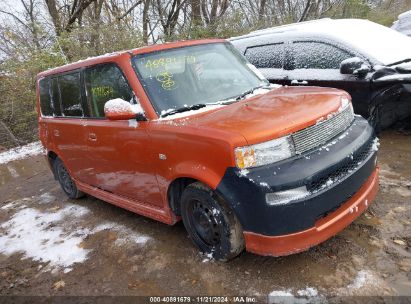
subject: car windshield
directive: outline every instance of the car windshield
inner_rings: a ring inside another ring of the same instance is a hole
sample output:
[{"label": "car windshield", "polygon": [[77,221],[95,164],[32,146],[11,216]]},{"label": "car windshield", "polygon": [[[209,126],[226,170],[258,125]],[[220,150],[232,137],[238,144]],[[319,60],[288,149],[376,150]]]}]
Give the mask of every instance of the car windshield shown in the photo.
[{"label": "car windshield", "polygon": [[206,44],[184,47],[137,55],[133,59],[133,65],[141,82],[155,109],[159,115],[170,113],[174,110],[195,107],[199,105],[206,106],[241,96],[246,92],[250,92],[254,89],[268,84],[267,80],[242,56],[228,43],[211,43]]}]

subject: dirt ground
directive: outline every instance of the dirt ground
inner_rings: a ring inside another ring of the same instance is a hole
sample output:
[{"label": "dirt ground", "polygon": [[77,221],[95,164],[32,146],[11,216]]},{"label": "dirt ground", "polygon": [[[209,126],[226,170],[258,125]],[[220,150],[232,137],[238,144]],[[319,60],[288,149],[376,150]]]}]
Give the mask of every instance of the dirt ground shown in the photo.
[{"label": "dirt ground", "polygon": [[315,296],[317,300],[347,295],[400,295],[411,296],[411,137],[399,134],[394,131],[387,131],[381,135],[381,145],[379,155],[379,165],[381,169],[380,190],[376,200],[364,214],[346,229],[328,241],[306,252],[282,258],[263,257],[244,252],[237,258],[227,263],[213,261],[200,254],[189,239],[181,222],[174,226],[168,226],[121,209],[92,197],[76,200],[67,199],[52,175],[41,155],[0,165],[0,295],[155,295],[159,296],[184,295],[215,295],[282,296]]}]

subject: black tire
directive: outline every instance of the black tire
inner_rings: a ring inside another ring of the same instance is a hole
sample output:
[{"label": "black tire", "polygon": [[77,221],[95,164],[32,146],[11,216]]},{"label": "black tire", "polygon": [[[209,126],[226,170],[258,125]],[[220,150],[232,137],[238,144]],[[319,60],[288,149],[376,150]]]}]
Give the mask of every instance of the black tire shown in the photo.
[{"label": "black tire", "polygon": [[214,259],[225,261],[232,259],[242,252],[245,246],[242,228],[239,221],[234,213],[228,206],[223,199],[218,196],[209,188],[201,183],[197,182],[187,186],[182,195],[181,204],[181,214],[184,225],[190,237],[203,253],[211,254]]},{"label": "black tire", "polygon": [[54,160],[53,165],[53,167],[56,175],[61,187],[68,197],[72,199],[77,199],[83,197],[85,194],[77,189],[77,188],[69,173],[65,167],[62,161],[58,157]]}]

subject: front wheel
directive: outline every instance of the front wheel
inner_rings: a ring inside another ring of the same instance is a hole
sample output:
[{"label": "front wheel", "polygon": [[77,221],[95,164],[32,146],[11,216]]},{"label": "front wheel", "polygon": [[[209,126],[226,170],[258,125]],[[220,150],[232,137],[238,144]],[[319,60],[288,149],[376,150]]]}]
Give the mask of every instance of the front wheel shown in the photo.
[{"label": "front wheel", "polygon": [[69,173],[61,160],[62,159],[56,158],[53,164],[54,170],[55,172],[61,187],[68,197],[72,199],[77,199],[83,197],[85,194],[79,190],[77,188]]},{"label": "front wheel", "polygon": [[236,216],[226,203],[210,189],[204,185],[197,182],[190,185],[184,190],[181,201],[181,214],[184,225],[190,237],[203,253],[210,254],[214,258],[218,260],[228,260],[233,258],[243,251],[245,245],[242,228]]}]

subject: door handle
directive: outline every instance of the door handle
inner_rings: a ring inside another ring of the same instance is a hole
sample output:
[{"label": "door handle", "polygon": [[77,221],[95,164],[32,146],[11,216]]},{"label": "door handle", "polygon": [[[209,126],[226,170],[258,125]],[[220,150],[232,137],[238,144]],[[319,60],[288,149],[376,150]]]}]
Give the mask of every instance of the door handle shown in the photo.
[{"label": "door handle", "polygon": [[89,133],[89,140],[94,141],[98,140],[97,139],[97,137],[95,133]]},{"label": "door handle", "polygon": [[308,85],[308,82],[305,80],[300,80],[302,81],[296,80],[292,80],[291,83],[293,85]]}]

